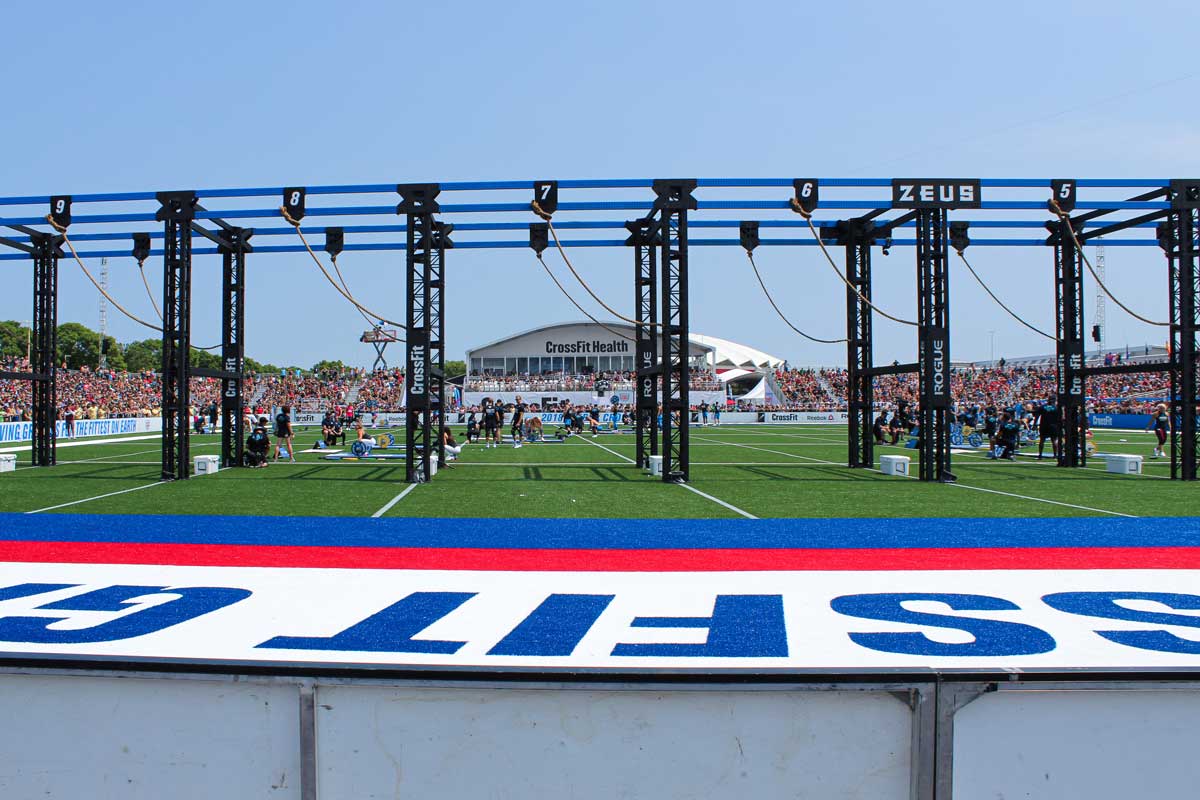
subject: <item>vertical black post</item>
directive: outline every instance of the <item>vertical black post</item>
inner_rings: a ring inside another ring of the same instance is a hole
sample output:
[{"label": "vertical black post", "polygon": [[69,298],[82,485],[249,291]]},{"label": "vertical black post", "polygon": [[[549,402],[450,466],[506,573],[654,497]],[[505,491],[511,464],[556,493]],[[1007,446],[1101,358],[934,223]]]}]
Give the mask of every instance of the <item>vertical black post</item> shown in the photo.
[{"label": "vertical black post", "polygon": [[411,483],[421,483],[430,480],[430,467],[433,445],[431,419],[432,404],[430,399],[432,366],[430,346],[433,338],[430,288],[437,251],[435,246],[434,215],[439,209],[436,198],[440,190],[436,184],[409,184],[396,187],[402,199],[396,213],[406,215],[407,238],[406,259],[406,417],[406,480]]},{"label": "vertical black post", "polygon": [[435,445],[438,468],[446,466],[444,442],[446,425],[447,402],[445,376],[445,322],[444,315],[445,293],[445,251],[454,246],[449,236],[455,226],[435,220],[432,227],[433,240],[426,284],[429,292],[431,383],[430,399],[436,416]]},{"label": "vertical black post", "polygon": [[254,249],[248,244],[254,230],[241,228],[228,228],[222,231],[222,236],[230,245],[220,247],[223,265],[222,292],[222,371],[227,373],[222,379],[222,467],[242,467],[246,432],[243,428],[244,388],[245,276],[246,254]]},{"label": "vertical black post", "polygon": [[635,394],[636,464],[640,469],[649,466],[649,455],[658,455],[658,365],[655,324],[658,320],[657,291],[657,225],[652,216],[625,223],[631,234],[625,243],[634,247],[635,353]]},{"label": "vertical black post", "polygon": [[1066,220],[1049,223],[1055,234],[1052,238],[1054,245],[1056,303],[1056,354],[1057,396],[1061,441],[1058,465],[1066,467],[1077,467],[1086,465],[1086,451],[1084,447],[1084,409],[1085,381],[1081,371],[1084,366],[1084,307],[1082,277],[1082,254],[1076,244]]},{"label": "vertical black post", "polygon": [[845,263],[847,280],[854,288],[846,287],[847,326],[848,408],[849,431],[848,444],[848,466],[852,468],[871,468],[874,462],[872,426],[873,422],[873,378],[870,371],[873,366],[872,310],[868,302],[871,296],[871,247],[875,224],[868,220],[851,220],[838,223],[839,237],[845,245]]},{"label": "vertical black post", "polygon": [[690,344],[688,314],[688,252],[687,211],[698,207],[692,193],[697,184],[695,179],[681,180],[655,180],[652,187],[657,195],[654,208],[661,213],[661,317],[662,400],[663,404],[662,431],[662,478],[664,482],[685,482],[689,479],[690,375]]},{"label": "vertical black post", "polygon": [[49,234],[35,233],[30,235],[33,252],[33,303],[31,371],[34,375],[32,383],[33,404],[32,413],[32,461],[35,466],[53,466],[56,462],[56,383],[57,361],[57,279],[60,238]]},{"label": "vertical black post", "polygon": [[918,343],[919,351],[920,423],[920,481],[952,482],[956,479],[950,470],[950,363],[947,211],[943,208],[919,208],[917,214]]},{"label": "vertical black post", "polygon": [[1173,446],[1172,478],[1176,477],[1175,461],[1178,457],[1178,477],[1186,481],[1197,480],[1197,466],[1200,456],[1197,452],[1197,329],[1200,322],[1200,276],[1197,269],[1197,256],[1200,251],[1200,181],[1172,181],[1169,192],[1172,208],[1169,221],[1174,246],[1172,300],[1171,304],[1173,375],[1177,375],[1177,391],[1172,393],[1172,411],[1179,440],[1177,455]]},{"label": "vertical black post", "polygon": [[162,480],[181,480],[190,478],[189,447],[190,420],[189,415],[191,263],[192,252],[191,224],[195,216],[197,197],[193,191],[157,193],[161,207],[155,218],[164,223],[164,262],[162,368]]}]

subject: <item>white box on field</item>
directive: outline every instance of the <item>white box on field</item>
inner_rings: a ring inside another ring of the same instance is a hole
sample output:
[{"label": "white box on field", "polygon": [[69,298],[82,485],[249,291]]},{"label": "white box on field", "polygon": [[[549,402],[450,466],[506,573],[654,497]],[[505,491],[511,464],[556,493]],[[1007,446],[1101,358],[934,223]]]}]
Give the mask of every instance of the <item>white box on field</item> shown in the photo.
[{"label": "white box on field", "polygon": [[1143,470],[1143,457],[1139,455],[1114,454],[1106,456],[1106,470],[1111,473],[1126,474],[1142,474]]},{"label": "white box on field", "polygon": [[204,475],[213,474],[219,471],[219,457],[215,455],[202,455],[193,458],[194,466],[194,472],[197,476]]},{"label": "white box on field", "polygon": [[16,467],[16,456],[13,454],[0,454],[0,472],[6,472],[15,471]]},{"label": "white box on field", "polygon": [[880,457],[881,470],[885,475],[908,476],[911,459],[907,456],[893,455],[884,455]]},{"label": "white box on field", "polygon": [[651,455],[649,458],[649,474],[652,476],[661,476],[662,472],[662,467],[663,457],[660,455]]}]

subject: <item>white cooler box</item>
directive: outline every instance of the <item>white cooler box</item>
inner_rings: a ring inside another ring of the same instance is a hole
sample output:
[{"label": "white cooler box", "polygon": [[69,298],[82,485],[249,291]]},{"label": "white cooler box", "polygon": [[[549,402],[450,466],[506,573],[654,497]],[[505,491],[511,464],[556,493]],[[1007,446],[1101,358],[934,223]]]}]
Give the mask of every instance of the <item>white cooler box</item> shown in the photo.
[{"label": "white cooler box", "polygon": [[16,454],[0,454],[0,472],[4,472],[15,471],[16,467]]},{"label": "white cooler box", "polygon": [[661,476],[662,472],[662,467],[663,457],[660,455],[652,455],[648,457],[649,459],[649,464],[648,468],[650,476]]},{"label": "white cooler box", "polygon": [[213,474],[219,471],[219,456],[213,455],[202,455],[193,458],[194,466],[194,472],[196,476]]},{"label": "white cooler box", "polygon": [[881,471],[887,475],[908,476],[911,459],[907,456],[891,455],[884,455],[880,457]]},{"label": "white cooler box", "polygon": [[1106,470],[1111,473],[1126,474],[1142,474],[1143,470],[1143,457],[1138,455],[1112,454],[1105,456],[1106,462]]}]

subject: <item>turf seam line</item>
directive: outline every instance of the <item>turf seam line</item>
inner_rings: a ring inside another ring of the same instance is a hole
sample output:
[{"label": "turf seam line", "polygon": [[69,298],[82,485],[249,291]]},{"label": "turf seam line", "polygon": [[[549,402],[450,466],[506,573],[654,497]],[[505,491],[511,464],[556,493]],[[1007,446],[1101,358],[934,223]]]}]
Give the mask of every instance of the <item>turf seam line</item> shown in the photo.
[{"label": "turf seam line", "polygon": [[410,484],[402,491],[376,512],[372,514],[372,518],[380,518],[420,484],[415,483]]},{"label": "turf seam line", "polygon": [[36,514],[41,512],[54,510],[109,497],[120,495],[163,484],[166,481],[157,481],[152,483],[95,496],[26,512],[26,514]]}]

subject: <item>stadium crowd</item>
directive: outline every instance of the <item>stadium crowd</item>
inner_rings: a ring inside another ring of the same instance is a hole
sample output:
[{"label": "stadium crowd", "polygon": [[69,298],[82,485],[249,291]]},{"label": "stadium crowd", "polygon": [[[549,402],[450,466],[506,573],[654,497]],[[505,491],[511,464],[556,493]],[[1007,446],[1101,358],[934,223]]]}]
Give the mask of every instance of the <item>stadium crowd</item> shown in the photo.
[{"label": "stadium crowd", "polygon": [[[248,375],[244,393],[255,414],[265,414],[285,404],[297,410],[328,410],[351,417],[359,413],[403,411],[405,386],[402,369],[380,371],[348,370],[304,374]],[[59,371],[57,389],[59,418],[146,417],[159,416],[162,384],[155,373],[81,369]],[[960,406],[1007,407],[1016,402],[1046,399],[1055,395],[1055,371],[1049,367],[995,367],[958,367],[951,371],[951,393]],[[848,381],[845,369],[788,369],[775,371],[774,380],[782,395],[773,403],[731,399],[726,410],[747,409],[778,411],[845,411]],[[1087,383],[1090,411],[1106,413],[1148,413],[1169,391],[1169,380],[1164,372],[1090,377]],[[466,391],[507,392],[630,390],[634,376],[626,371],[580,375],[547,375],[469,376]],[[32,390],[29,381],[0,380],[0,420],[27,421],[32,413]],[[876,403],[891,406],[903,400],[915,408],[919,392],[915,374],[879,376],[875,381]],[[220,380],[194,377],[190,383],[193,408],[207,410],[220,402]],[[716,390],[723,386],[714,372],[693,372],[691,389]],[[23,358],[0,361],[0,370],[21,372],[30,370]]]}]

